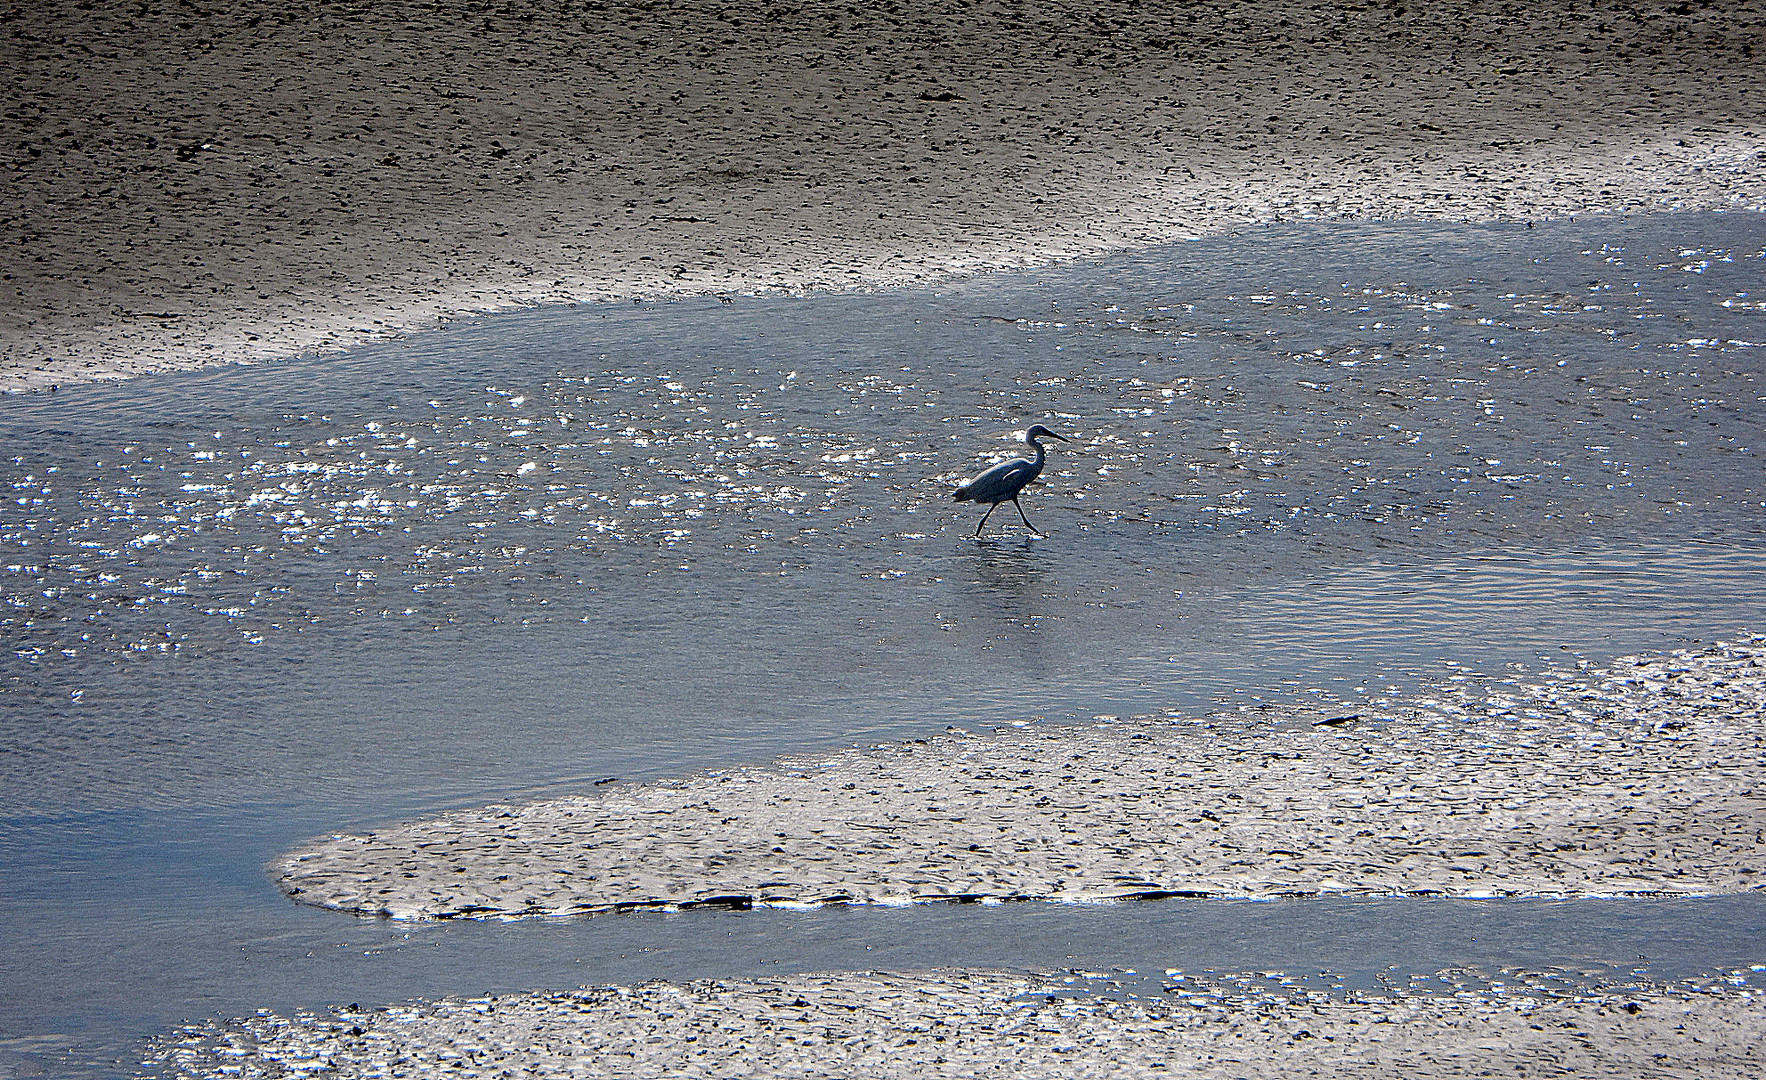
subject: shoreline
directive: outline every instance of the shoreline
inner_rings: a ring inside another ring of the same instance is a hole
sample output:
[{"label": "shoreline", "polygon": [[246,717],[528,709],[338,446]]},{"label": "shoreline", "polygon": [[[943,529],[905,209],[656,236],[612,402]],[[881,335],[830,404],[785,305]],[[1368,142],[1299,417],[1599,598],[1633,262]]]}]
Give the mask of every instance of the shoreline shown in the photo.
[{"label": "shoreline", "polygon": [[[949,893],[949,879],[1017,880],[1017,897],[1094,903],[1122,890],[1125,860],[1188,869],[1241,897],[1313,895],[1413,877],[1413,896],[1611,895],[1619,881],[1661,896],[1758,891],[1762,716],[1766,716],[1766,636],[1512,679],[1444,684],[1402,701],[1371,702],[1356,716],[1311,717],[1280,709],[1186,722],[1173,717],[968,733],[602,791],[586,797],[444,815],[356,837],[337,836],[277,861],[284,889],[301,901],[394,918],[507,918],[590,915],[581,879],[679,889],[701,865],[728,899],[787,907],[819,899],[801,882],[830,869],[842,903],[979,899]],[[1242,1080],[1302,1075],[1703,1077],[1760,1073],[1766,1006],[1754,966],[1677,983],[1605,983],[1559,969],[1409,973],[1367,992],[1328,972],[1019,973],[992,970],[866,971],[593,987],[208,1021],[158,1036],[145,1059],[171,1077],[284,1076],[321,1066],[346,1077],[420,1064],[474,1077],[521,1069],[589,1075],[1145,1076],[1165,1071]]]},{"label": "shoreline", "polygon": [[1506,12],[1469,0],[1434,14],[1268,0],[1254,8],[1097,10],[919,0],[905,13],[821,1],[771,13],[766,29],[703,0],[582,9],[512,3],[491,16],[416,2],[275,16],[227,5],[83,10],[68,0],[13,12],[6,21],[17,59],[4,76],[14,106],[0,120],[0,148],[20,209],[0,218],[0,388],[10,391],[340,349],[378,337],[431,330],[456,317],[542,304],[685,295],[886,287],[1220,233],[1258,222],[1406,217],[1488,222],[1669,210],[1766,210],[1766,107],[1754,89],[1752,41],[1766,38],[1766,2],[1725,0],[1682,15],[1636,7],[1540,6],[1518,41]]},{"label": "shoreline", "polygon": [[1474,898],[1721,895],[1766,889],[1759,821],[1766,816],[1766,638],[1755,637],[1691,653],[1619,658],[1601,670],[1546,673],[1534,681],[1460,685],[1448,696],[1364,703],[1356,714],[1325,717],[1278,709],[1194,720],[1172,717],[953,733],[925,740],[639,784],[518,806],[496,805],[323,838],[271,861],[270,874],[292,900],[361,915],[413,919],[559,918],[634,909],[1043,900],[1089,902],[1181,896],[1265,899],[1336,894]]}]

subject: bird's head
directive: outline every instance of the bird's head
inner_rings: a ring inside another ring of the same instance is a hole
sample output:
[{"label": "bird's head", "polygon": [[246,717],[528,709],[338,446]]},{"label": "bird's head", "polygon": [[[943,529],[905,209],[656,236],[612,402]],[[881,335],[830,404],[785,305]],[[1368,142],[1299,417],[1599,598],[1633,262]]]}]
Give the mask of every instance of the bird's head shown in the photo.
[{"label": "bird's head", "polygon": [[1027,442],[1040,437],[1049,437],[1063,441],[1069,441],[1066,437],[1059,435],[1043,425],[1034,425],[1025,432],[1024,438]]}]

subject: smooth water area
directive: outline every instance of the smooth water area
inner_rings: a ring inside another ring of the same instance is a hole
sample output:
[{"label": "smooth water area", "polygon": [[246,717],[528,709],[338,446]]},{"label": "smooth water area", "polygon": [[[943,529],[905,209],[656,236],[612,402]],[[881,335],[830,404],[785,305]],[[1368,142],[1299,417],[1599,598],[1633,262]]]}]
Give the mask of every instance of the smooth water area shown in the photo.
[{"label": "smooth water area", "polygon": [[[680,913],[505,926],[381,924],[293,906],[274,891],[261,864],[311,835],[433,810],[767,761],[782,755],[1019,722],[1415,697],[1468,673],[1491,681],[1761,629],[1766,516],[1759,441],[1765,427],[1766,223],[1749,215],[1697,215],[1520,226],[1290,225],[1101,260],[894,292],[535,310],[329,357],[0,400],[0,964],[13,991],[0,1005],[0,1055],[0,1071],[126,1076],[143,1037],[201,1015],[665,977],[954,964],[1036,968],[1330,971],[1352,980],[1470,965],[1685,978],[1766,963],[1766,904],[1758,897],[1640,903],[1323,901]],[[1038,538],[1004,505],[971,540],[981,510],[948,494],[1033,421],[1068,435],[1023,501]]]}]

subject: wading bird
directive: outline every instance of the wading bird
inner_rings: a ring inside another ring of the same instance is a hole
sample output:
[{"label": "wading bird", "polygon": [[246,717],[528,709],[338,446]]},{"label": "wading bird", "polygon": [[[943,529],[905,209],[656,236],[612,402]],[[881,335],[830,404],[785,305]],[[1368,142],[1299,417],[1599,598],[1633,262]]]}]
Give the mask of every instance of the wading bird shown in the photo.
[{"label": "wading bird", "polygon": [[954,500],[991,503],[974,534],[978,537],[987,519],[998,505],[1005,501],[1012,501],[1027,528],[1038,535],[1043,535],[1028,520],[1018,500],[1019,493],[1042,473],[1046,450],[1037,438],[1046,437],[1070,441],[1038,423],[1024,433],[1023,439],[1036,449],[1034,460],[1020,458],[1000,463],[986,470],[956,490]]}]

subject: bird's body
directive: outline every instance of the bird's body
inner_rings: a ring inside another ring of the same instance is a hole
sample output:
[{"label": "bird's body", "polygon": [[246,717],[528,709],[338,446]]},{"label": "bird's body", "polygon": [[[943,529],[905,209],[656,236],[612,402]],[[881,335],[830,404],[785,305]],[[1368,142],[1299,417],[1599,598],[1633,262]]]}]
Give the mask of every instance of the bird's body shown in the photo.
[{"label": "bird's body", "polygon": [[1037,439],[1042,436],[1068,441],[1042,425],[1033,425],[1024,435],[1024,440],[1036,449],[1034,459],[1014,459],[992,466],[957,489],[953,496],[956,501],[972,501],[991,504],[978,525],[975,535],[979,536],[988,517],[999,504],[1008,500],[1013,502],[1026,526],[1034,533],[1041,535],[1029,522],[1018,500],[1019,493],[1040,475],[1045,463],[1045,448]]}]

